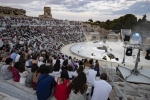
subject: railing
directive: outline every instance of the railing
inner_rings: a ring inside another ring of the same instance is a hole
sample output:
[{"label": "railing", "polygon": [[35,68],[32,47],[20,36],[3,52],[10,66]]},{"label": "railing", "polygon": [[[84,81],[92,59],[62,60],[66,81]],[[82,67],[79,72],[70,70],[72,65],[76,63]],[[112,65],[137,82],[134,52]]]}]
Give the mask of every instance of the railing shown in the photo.
[{"label": "railing", "polygon": [[[119,99],[117,100],[128,100],[127,95],[127,90],[128,92],[127,88],[129,88],[130,86],[130,88],[135,95],[141,98],[141,100],[148,100],[144,94],[142,94],[130,84],[123,79],[115,73],[113,73],[113,71],[115,67],[114,65],[113,67],[113,62],[109,62],[111,66],[109,68],[108,66],[108,62],[101,62],[101,67],[102,65],[101,70],[101,71],[106,73],[108,76],[109,81],[113,87],[113,88],[117,94],[117,97],[115,97]],[[122,89],[121,90],[117,84],[117,82],[115,82],[115,78],[117,78],[121,81],[118,81],[123,83],[125,87]]]}]

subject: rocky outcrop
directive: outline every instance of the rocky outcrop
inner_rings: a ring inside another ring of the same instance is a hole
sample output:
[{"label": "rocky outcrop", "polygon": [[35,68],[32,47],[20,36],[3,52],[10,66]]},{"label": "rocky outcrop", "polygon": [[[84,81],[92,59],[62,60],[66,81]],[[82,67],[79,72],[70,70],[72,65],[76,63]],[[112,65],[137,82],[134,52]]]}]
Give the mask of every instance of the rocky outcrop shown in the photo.
[{"label": "rocky outcrop", "polygon": [[22,9],[13,8],[9,7],[6,7],[0,6],[0,14],[3,15],[17,15],[21,16],[19,15],[25,16],[26,15],[26,11]]}]

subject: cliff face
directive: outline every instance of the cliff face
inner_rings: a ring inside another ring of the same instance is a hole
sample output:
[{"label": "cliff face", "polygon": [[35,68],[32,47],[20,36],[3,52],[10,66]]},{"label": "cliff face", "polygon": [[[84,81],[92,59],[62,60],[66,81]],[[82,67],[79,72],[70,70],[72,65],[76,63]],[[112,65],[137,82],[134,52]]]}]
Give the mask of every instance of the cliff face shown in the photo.
[{"label": "cliff face", "polygon": [[9,7],[6,7],[0,6],[0,14],[3,15],[17,15],[15,16],[19,15],[20,17],[20,15],[25,16],[26,15],[26,11],[22,9],[13,8]]}]

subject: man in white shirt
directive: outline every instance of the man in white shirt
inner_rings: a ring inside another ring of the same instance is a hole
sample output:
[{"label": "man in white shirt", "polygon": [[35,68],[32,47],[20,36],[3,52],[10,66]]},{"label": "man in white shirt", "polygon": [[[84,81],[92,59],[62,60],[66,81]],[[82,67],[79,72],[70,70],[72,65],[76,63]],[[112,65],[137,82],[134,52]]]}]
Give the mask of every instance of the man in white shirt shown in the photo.
[{"label": "man in white shirt", "polygon": [[103,72],[100,76],[101,80],[97,81],[94,81],[94,90],[91,100],[108,100],[109,95],[110,91],[111,93],[112,87],[109,83],[106,82],[107,78],[107,75],[104,73]]},{"label": "man in white shirt", "polygon": [[94,65],[91,65],[90,70],[89,68],[88,73],[87,82],[92,85],[93,88],[94,82],[96,77],[97,71],[94,70]]},{"label": "man in white shirt", "polygon": [[63,61],[62,57],[61,55],[59,61],[60,59],[60,63],[61,67],[62,67],[64,60]]},{"label": "man in white shirt", "polygon": [[43,62],[44,58],[43,57],[39,57],[39,60],[37,64],[38,66],[39,67],[44,64]]},{"label": "man in white shirt", "polygon": [[54,66],[56,62],[56,57],[54,56],[52,56],[52,66]]}]

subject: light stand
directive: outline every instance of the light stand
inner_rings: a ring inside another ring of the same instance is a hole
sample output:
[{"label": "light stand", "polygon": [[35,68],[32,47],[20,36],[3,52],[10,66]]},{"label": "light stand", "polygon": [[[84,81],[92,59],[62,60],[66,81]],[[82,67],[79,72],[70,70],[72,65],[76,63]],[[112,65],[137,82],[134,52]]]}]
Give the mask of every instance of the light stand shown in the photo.
[{"label": "light stand", "polygon": [[138,49],[137,58],[136,59],[135,66],[133,70],[131,70],[131,74],[139,75],[137,74],[141,73],[138,71],[143,68],[137,69],[138,68],[138,64],[140,60],[140,53],[141,49]]},{"label": "light stand", "polygon": [[125,49],[128,42],[126,40],[124,43],[124,54],[122,64],[126,65],[125,64],[125,50],[127,49]]},{"label": "light stand", "polygon": [[[150,84],[150,76],[147,72],[146,69],[143,68],[143,66],[140,68],[138,68],[138,65],[140,61],[140,52],[143,50],[147,50],[148,46],[150,46],[150,44],[143,44],[142,41],[141,35],[139,33],[135,33],[135,35],[134,33],[130,39],[130,42],[126,42],[125,40],[124,45],[124,54],[122,64],[126,65],[125,64],[125,48],[130,47],[133,49],[137,49],[138,50],[136,59],[135,64],[133,69],[132,69],[129,67],[118,66],[116,70],[120,72],[120,74],[124,79],[126,81],[136,83],[146,83]],[[140,80],[138,79],[141,78]]]}]

